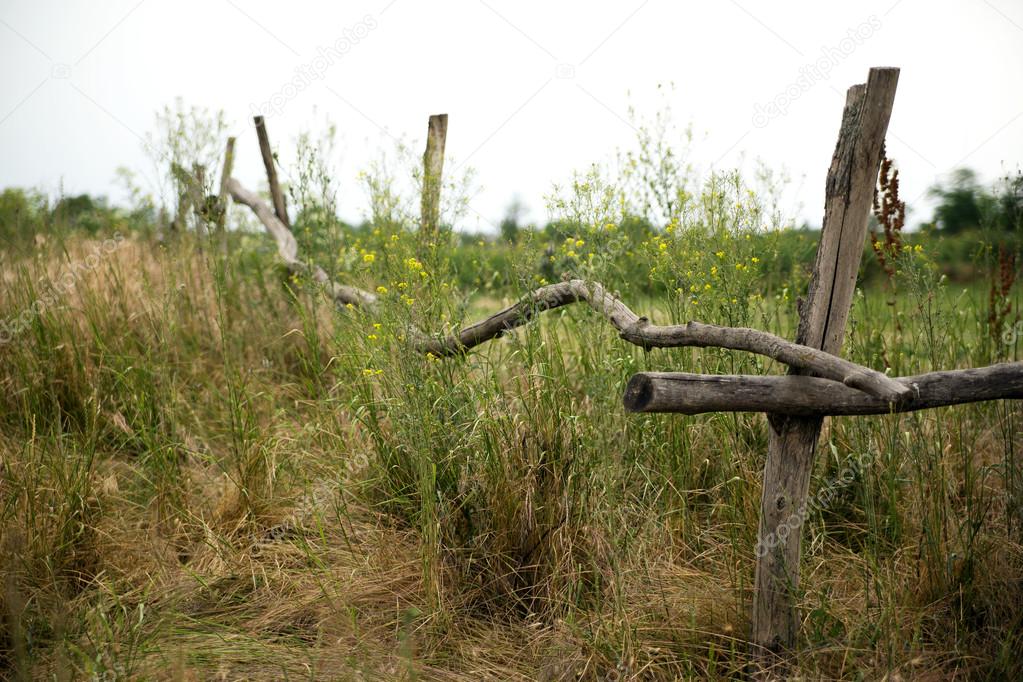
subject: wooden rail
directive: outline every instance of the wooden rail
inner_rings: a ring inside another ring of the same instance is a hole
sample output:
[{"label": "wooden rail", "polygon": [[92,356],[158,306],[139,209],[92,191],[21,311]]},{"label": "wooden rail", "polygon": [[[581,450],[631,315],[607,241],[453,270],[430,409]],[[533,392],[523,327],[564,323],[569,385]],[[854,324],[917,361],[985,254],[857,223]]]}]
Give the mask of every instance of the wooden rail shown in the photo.
[{"label": "wooden rail", "polygon": [[286,266],[295,274],[307,276],[327,288],[329,294],[338,306],[342,307],[348,304],[360,306],[372,306],[376,301],[376,295],[353,287],[344,286],[333,282],[322,268],[306,263],[299,259],[297,242],[291,231],[259,196],[243,187],[234,177],[227,182],[227,188],[233,200],[252,209],[275,242],[279,256]]},{"label": "wooden rail", "polygon": [[940,371],[894,379],[911,390],[911,398],[895,405],[829,379],[796,375],[780,376],[712,375],[666,372],[647,372],[634,375],[627,385],[623,400],[625,408],[631,412],[698,414],[712,412],[758,412],[805,417],[888,414],[982,401],[1023,398],[1023,362],[997,364],[982,368]]}]

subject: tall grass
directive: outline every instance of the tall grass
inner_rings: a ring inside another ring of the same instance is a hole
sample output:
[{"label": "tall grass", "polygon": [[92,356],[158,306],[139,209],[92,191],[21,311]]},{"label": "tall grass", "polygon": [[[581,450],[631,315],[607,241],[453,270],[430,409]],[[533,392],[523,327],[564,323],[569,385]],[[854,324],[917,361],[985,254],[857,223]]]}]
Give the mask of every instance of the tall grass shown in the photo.
[{"label": "tall grass", "polygon": [[[621,342],[603,320],[582,306],[568,307],[463,356],[442,359],[409,351],[409,327],[438,333],[477,318],[544,282],[568,275],[596,278],[658,322],[700,320],[792,335],[812,247],[798,252],[767,199],[737,173],[712,175],[699,184],[691,173],[657,170],[660,185],[642,201],[664,201],[665,223],[652,228],[637,219],[636,197],[598,169],[578,177],[549,198],[556,233],[524,235],[514,246],[486,239],[465,243],[449,230],[427,242],[396,214],[353,231],[337,222],[329,171],[307,144],[291,189],[302,252],[342,280],[379,292],[379,311],[337,310],[308,282],[279,273],[262,239],[237,233],[226,256],[188,232],[161,244],[132,235],[0,349],[3,665],[11,676],[72,678],[621,679],[725,678],[742,675],[749,656],[746,642],[762,467],[769,425],[761,414],[629,415],[620,406],[625,381],[637,370],[775,374],[785,369],[758,357],[711,348],[645,352]],[[798,673],[811,678],[1018,678],[1023,606],[1018,406],[1005,403],[961,406],[899,416],[831,419],[822,435],[813,487],[836,490],[806,521]],[[1019,346],[990,333],[984,288],[953,286],[939,276],[925,243],[898,256],[898,297],[870,282],[857,295],[845,352],[852,359],[899,375],[1014,359]],[[95,241],[55,233],[38,253],[6,264],[0,317],[11,319],[32,308],[46,285],[86,256]],[[384,206],[393,203],[387,178],[366,177]],[[852,458],[865,462],[848,485],[834,483]],[[1018,286],[1008,296],[1018,312]]]}]

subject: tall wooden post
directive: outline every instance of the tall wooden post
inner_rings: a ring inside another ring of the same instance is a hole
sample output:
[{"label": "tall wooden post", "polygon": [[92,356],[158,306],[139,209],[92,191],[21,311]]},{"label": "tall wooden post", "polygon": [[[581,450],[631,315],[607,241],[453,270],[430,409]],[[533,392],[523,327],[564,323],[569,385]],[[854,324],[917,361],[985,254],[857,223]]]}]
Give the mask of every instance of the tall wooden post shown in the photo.
[{"label": "tall wooden post", "polygon": [[438,114],[429,116],[427,141],[423,159],[424,169],[421,205],[421,232],[424,236],[436,234],[439,226],[440,214],[440,197],[448,116],[447,114]]},{"label": "tall wooden post", "polygon": [[285,198],[279,184],[273,156],[263,116],[255,116],[254,121],[262,157],[266,171],[273,205],[276,216],[287,228],[291,226],[287,213]]},{"label": "tall wooden post", "polygon": [[[218,201],[217,229],[222,233],[225,231],[227,211],[229,203],[228,200],[228,187],[230,178],[233,171],[234,147],[237,139],[231,135],[227,141],[221,174]],[[226,235],[221,235],[225,245],[226,247]]]},{"label": "tall wooden post", "polygon": [[[871,68],[867,83],[852,86],[848,91],[840,132],[826,184],[825,214],[819,247],[806,301],[801,307],[797,342],[836,355],[840,353],[866,237],[869,212],[881,158],[883,144],[893,104],[899,72],[896,68]],[[764,475],[752,618],[752,640],[762,653],[793,648],[799,625],[795,602],[798,595],[802,521],[822,418],[769,415],[771,429]],[[800,519],[790,533],[793,519]]]}]

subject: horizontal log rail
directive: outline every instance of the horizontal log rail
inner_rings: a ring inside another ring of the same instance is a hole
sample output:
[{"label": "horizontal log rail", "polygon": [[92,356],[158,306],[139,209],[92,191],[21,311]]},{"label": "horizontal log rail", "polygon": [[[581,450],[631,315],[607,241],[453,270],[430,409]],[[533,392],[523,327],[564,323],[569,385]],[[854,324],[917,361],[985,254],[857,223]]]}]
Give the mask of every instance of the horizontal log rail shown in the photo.
[{"label": "horizontal log rail", "polygon": [[[683,347],[716,347],[750,352],[771,358],[791,367],[818,375],[874,397],[885,404],[901,402],[910,398],[911,389],[882,373],[814,348],[794,343],[770,333],[748,328],[725,327],[692,321],[685,324],[660,326],[637,314],[599,283],[582,280],[571,280],[541,287],[525,296],[522,300],[481,321],[442,337],[432,337],[416,329],[410,329],[409,336],[413,347],[422,352],[444,357],[459,354],[527,323],[538,313],[578,302],[585,302],[602,315],[618,330],[620,338],[645,349]],[[371,309],[377,306],[377,297],[370,292],[333,282],[321,267],[302,262],[297,256],[297,243],[292,233],[261,198],[232,178],[227,186],[234,200],[252,209],[275,241],[280,257],[293,272],[307,275],[324,286],[339,307],[350,305]]]},{"label": "horizontal log rail", "polygon": [[805,376],[712,375],[664,372],[648,372],[635,374],[627,385],[623,400],[625,408],[632,412],[698,414],[712,412],[760,412],[806,417],[888,414],[982,401],[1023,398],[1023,362],[1011,362],[980,368],[933,372],[894,379],[912,392],[911,397],[895,405],[829,379]]}]

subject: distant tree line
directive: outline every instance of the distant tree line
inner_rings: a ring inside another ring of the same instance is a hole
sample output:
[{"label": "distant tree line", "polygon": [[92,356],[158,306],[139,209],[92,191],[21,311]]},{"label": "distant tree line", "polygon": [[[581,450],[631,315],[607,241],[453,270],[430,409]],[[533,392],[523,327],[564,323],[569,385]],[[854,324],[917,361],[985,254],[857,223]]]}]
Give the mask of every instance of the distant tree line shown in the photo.
[{"label": "distant tree line", "polygon": [[63,196],[53,200],[39,192],[17,188],[6,188],[0,192],[0,245],[15,245],[31,241],[38,235],[43,236],[57,232],[78,231],[92,235],[98,232],[125,228],[129,222],[143,223],[150,219],[155,219],[155,215],[144,216],[111,206],[106,197],[83,194]]},{"label": "distant tree line", "polygon": [[979,181],[975,172],[966,168],[955,170],[947,182],[936,185],[929,190],[929,196],[937,200],[932,220],[928,226],[947,234],[957,234],[976,229],[987,229],[1006,232],[1020,232],[1023,227],[1023,172],[1008,176],[988,187],[983,186]]}]

